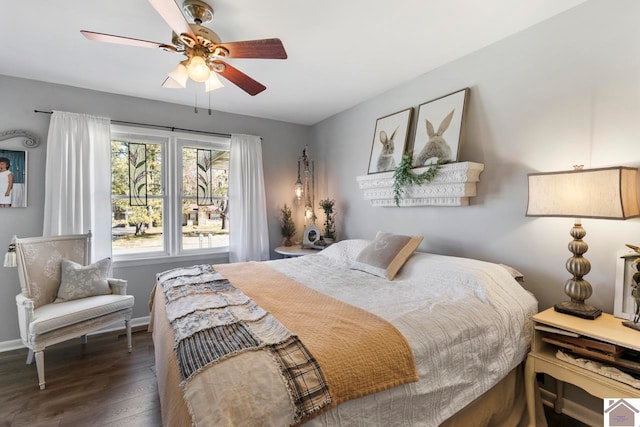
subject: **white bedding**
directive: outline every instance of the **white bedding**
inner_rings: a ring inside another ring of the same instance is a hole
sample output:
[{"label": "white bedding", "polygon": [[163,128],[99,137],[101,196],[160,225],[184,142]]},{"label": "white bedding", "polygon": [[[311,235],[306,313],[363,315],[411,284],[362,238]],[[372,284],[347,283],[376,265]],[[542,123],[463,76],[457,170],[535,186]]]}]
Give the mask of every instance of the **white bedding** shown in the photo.
[{"label": "white bedding", "polygon": [[532,333],[530,317],[537,312],[537,301],[500,265],[475,260],[415,252],[392,282],[360,271],[349,269],[349,265],[368,241],[364,240],[351,240],[337,243],[317,254],[268,262],[271,267],[290,277],[319,291],[369,311],[391,322],[405,337],[414,351],[420,381],[347,402],[311,420],[305,426],[437,426],[492,387],[523,360],[528,350]]}]

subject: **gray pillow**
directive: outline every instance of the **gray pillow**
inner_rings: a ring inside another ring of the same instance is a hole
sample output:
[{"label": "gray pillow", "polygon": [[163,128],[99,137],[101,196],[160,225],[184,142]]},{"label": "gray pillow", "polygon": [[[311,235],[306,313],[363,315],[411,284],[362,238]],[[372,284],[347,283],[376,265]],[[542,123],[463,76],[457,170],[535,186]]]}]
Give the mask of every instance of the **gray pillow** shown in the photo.
[{"label": "gray pillow", "polygon": [[58,290],[56,302],[63,302],[93,296],[111,294],[111,290],[107,278],[109,277],[111,268],[111,258],[105,258],[87,266],[83,266],[67,259],[62,259],[61,264],[61,282]]},{"label": "gray pillow", "polygon": [[378,276],[392,280],[404,264],[417,248],[423,239],[423,236],[412,236],[396,235],[384,232],[378,232],[375,239],[366,247],[359,254],[351,266],[351,268],[363,271]]}]

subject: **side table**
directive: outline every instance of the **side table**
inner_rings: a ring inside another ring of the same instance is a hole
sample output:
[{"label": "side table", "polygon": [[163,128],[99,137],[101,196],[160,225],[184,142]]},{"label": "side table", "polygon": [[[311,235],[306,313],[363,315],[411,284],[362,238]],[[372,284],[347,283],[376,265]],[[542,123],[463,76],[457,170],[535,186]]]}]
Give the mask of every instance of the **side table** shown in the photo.
[{"label": "side table", "polygon": [[318,249],[302,248],[300,244],[296,245],[288,246],[280,246],[275,249],[275,252],[281,255],[285,258],[297,257],[305,255],[318,253],[319,251]]},{"label": "side table", "polygon": [[[620,319],[605,313],[594,320],[590,320],[556,312],[551,308],[532,316],[535,328],[532,349],[527,358],[525,369],[525,383],[527,403],[529,414],[529,426],[535,426],[534,396],[536,383],[536,373],[542,372],[560,381],[555,409],[559,414],[563,409],[562,383],[572,384],[599,398],[640,398],[640,390],[624,383],[556,358],[556,351],[563,346],[556,345],[558,336],[566,336],[578,339],[592,340],[594,347],[603,347],[614,346],[619,349],[634,352],[640,351],[640,332],[623,326]],[[584,351],[577,343],[574,351]]]}]

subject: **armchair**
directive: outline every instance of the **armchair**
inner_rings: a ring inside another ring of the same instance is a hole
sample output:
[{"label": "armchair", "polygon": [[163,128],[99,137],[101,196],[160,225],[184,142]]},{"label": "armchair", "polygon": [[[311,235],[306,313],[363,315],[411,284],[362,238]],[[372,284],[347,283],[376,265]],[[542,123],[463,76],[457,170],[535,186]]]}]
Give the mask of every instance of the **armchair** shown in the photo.
[{"label": "armchair", "polygon": [[[31,364],[35,358],[40,389],[45,389],[44,360],[44,348],[79,336],[84,344],[88,333],[94,332],[114,323],[124,321],[126,328],[128,351],[132,350],[130,321],[135,297],[126,294],[127,281],[102,277],[92,267],[102,262],[102,273],[110,272],[110,261],[104,260],[89,266],[91,233],[88,234],[26,238],[16,238],[16,253],[21,292],[16,298],[21,339],[28,349],[27,364]],[[65,293],[61,293],[61,282],[64,276],[75,280]],[[65,275],[62,271],[63,259],[65,267]]]}]

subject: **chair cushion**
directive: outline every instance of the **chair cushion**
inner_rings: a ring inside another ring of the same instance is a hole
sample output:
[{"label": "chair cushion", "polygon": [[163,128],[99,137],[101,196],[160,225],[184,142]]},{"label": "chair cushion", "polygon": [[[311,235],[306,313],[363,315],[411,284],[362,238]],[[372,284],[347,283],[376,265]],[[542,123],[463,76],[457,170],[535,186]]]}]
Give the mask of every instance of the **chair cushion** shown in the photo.
[{"label": "chair cushion", "polygon": [[125,309],[133,307],[135,298],[131,295],[102,295],[52,304],[48,304],[35,309],[32,321],[29,326],[29,333],[35,335],[43,334],[60,328],[72,325]]},{"label": "chair cushion", "polygon": [[68,259],[62,259],[61,264],[61,280],[57,295],[56,303],[93,296],[111,294],[111,290],[107,278],[110,274],[111,266],[111,262],[110,258],[105,258],[92,264],[84,266]]}]

